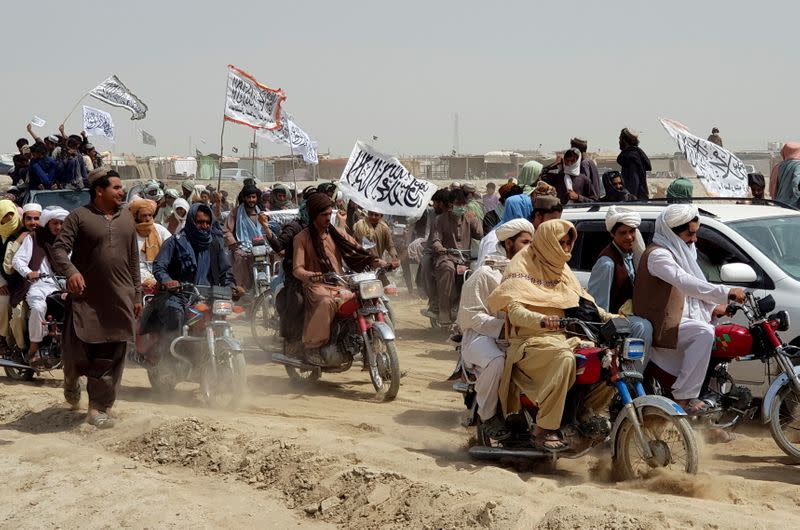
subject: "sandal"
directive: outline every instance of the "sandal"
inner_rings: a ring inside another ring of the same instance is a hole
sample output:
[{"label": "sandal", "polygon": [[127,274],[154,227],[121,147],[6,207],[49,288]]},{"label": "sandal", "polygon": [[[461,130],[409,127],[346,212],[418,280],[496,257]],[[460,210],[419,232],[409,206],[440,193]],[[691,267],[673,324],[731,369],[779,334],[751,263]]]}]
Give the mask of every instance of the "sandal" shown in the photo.
[{"label": "sandal", "polygon": [[490,438],[499,442],[509,439],[512,435],[511,431],[507,427],[504,420],[500,414],[497,414],[485,422],[482,423],[481,428],[484,434]]},{"label": "sandal", "polygon": [[534,447],[547,451],[556,452],[562,451],[568,448],[568,445],[564,442],[556,431],[543,430],[533,436],[533,441]]},{"label": "sandal", "polygon": [[709,408],[708,404],[702,400],[695,398],[688,400],[678,400],[677,403],[683,408],[687,415],[701,415],[708,412]]},{"label": "sandal", "polygon": [[89,414],[87,418],[87,423],[94,426],[99,429],[108,429],[113,427],[115,423],[113,419],[109,417],[105,412],[99,412],[95,414]]}]

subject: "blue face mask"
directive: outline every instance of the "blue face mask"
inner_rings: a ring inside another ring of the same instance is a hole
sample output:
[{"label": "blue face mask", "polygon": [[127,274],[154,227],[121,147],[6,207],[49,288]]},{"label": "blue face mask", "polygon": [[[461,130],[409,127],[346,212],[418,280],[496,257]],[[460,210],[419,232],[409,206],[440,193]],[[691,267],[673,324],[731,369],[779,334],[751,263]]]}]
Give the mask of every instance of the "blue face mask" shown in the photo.
[{"label": "blue face mask", "polygon": [[467,209],[466,207],[453,207],[452,212],[454,215],[458,216],[462,216],[466,213]]}]

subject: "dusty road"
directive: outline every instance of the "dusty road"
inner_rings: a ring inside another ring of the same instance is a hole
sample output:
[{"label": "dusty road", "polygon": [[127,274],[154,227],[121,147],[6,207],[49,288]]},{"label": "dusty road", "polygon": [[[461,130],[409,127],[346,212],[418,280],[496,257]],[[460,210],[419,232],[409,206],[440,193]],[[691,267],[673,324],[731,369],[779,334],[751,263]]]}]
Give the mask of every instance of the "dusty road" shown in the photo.
[{"label": "dusty road", "polygon": [[[643,482],[615,484],[609,480],[603,453],[575,461],[559,461],[556,471],[499,467],[471,461],[465,451],[470,434],[459,424],[463,412],[459,397],[444,380],[454,366],[454,353],[444,344],[444,335],[429,329],[418,311],[423,303],[406,297],[396,302],[401,368],[408,372],[394,403],[375,402],[367,375],[359,371],[327,376],[304,392],[291,385],[283,369],[266,363],[266,354],[248,349],[249,399],[236,413],[203,409],[193,385],[180,386],[173,404],[154,401],[143,369],[127,368],[116,412],[120,423],[111,431],[97,431],[83,423],[83,413],[68,412],[61,403],[60,371],[31,383],[15,383],[0,377],[0,463],[4,475],[0,522],[3,528],[286,528],[294,526],[368,528],[639,528],[788,528],[800,526],[800,467],[790,466],[765,429],[752,425],[730,445],[704,447],[699,476],[660,475]],[[247,327],[237,326],[236,332],[249,345]]]}]

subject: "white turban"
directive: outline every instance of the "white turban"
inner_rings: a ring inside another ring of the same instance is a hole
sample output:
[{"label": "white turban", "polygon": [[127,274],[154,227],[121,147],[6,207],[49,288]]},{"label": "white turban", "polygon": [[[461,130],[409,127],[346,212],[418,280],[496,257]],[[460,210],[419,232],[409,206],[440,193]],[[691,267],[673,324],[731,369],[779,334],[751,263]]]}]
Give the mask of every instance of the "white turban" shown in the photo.
[{"label": "white turban", "polygon": [[666,223],[669,228],[674,228],[687,223],[699,216],[699,211],[697,207],[691,204],[674,204],[667,207],[660,215]]},{"label": "white turban", "polygon": [[621,207],[610,206],[605,217],[605,225],[608,232],[610,232],[616,224],[621,223],[626,226],[634,228],[638,228],[641,223],[641,218],[640,214],[629,209]]},{"label": "white turban", "polygon": [[40,204],[36,203],[28,203],[22,206],[23,214],[29,212],[37,212],[41,213],[42,211],[42,207]]},{"label": "white turban", "polygon": [[42,213],[39,220],[39,225],[43,227],[47,226],[50,221],[54,219],[62,221],[69,215],[68,211],[60,207],[57,207],[52,209],[45,209]]},{"label": "white turban", "polygon": [[535,229],[532,223],[526,219],[513,219],[499,226],[496,230],[496,234],[499,242],[502,242],[523,232],[527,232],[533,235]]}]

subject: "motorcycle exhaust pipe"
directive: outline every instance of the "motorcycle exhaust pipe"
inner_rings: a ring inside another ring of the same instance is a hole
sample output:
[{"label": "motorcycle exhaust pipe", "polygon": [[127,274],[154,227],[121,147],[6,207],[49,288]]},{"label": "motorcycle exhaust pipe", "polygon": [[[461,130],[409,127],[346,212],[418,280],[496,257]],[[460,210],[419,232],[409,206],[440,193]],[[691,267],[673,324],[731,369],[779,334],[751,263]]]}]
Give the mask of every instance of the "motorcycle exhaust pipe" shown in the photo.
[{"label": "motorcycle exhaust pipe", "polygon": [[29,365],[23,365],[7,359],[0,359],[0,367],[6,367],[18,369],[31,370],[36,370]]},{"label": "motorcycle exhaust pipe", "polygon": [[504,458],[533,459],[540,459],[544,458],[551,459],[555,458],[555,454],[549,451],[533,449],[511,449],[481,446],[472,446],[468,451],[471,457],[484,460],[495,460]]},{"label": "motorcycle exhaust pipe", "polygon": [[280,353],[273,353],[271,359],[272,362],[275,363],[288,366],[299,369],[306,370],[314,368],[313,366],[307,364],[301,360],[292,358]]}]

